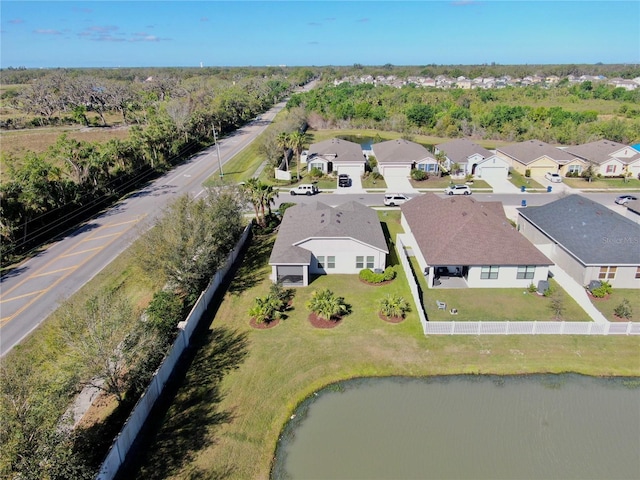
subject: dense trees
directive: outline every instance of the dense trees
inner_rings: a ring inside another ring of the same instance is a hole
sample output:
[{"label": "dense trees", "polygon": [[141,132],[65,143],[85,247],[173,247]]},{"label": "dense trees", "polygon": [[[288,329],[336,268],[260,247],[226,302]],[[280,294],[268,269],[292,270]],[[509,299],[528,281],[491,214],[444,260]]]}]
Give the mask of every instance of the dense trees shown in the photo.
[{"label": "dense trees", "polygon": [[288,106],[304,106],[308,112],[322,119],[322,129],[328,125],[343,128],[374,128],[401,132],[409,134],[418,133],[452,138],[464,136],[511,141],[519,141],[535,138],[551,143],[576,144],[604,138],[624,143],[636,142],[640,137],[640,111],[630,106],[640,104],[640,90],[629,91],[604,84],[590,85],[586,82],[580,85],[559,86],[546,89],[541,87],[510,87],[502,89],[478,90],[420,88],[410,85],[398,87],[342,83],[336,86],[329,84],[309,92],[293,95]]},{"label": "dense trees", "polygon": [[[114,121],[131,125],[129,138],[99,144],[74,140],[64,135],[44,153],[27,152],[20,154],[3,151],[2,158],[5,169],[0,187],[0,246],[3,263],[7,263],[13,256],[49,239],[53,234],[83,219],[158,172],[162,172],[212,141],[214,125],[218,135],[223,135],[250,120],[287,94],[293,85],[287,78],[287,74],[295,75],[295,82],[309,78],[310,72],[298,75],[299,70],[265,69],[242,69],[201,72],[192,70],[143,70],[127,69],[118,74],[110,71],[78,71],[56,70],[44,74],[32,72],[30,83],[17,94],[3,99],[10,102],[15,110],[35,115],[32,125],[54,124],[59,122],[104,125]],[[17,127],[21,120],[15,119],[3,125]],[[25,72],[15,71],[20,78],[27,76]]]}]

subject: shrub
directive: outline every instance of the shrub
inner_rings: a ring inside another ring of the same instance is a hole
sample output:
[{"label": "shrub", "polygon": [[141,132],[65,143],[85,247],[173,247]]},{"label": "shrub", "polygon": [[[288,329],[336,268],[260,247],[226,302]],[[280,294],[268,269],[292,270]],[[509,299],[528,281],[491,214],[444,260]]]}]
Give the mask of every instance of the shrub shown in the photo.
[{"label": "shrub", "polygon": [[375,168],[378,164],[377,159],[373,156],[369,156],[368,159],[368,164],[371,169]]},{"label": "shrub", "polygon": [[379,180],[383,179],[383,175],[377,172],[373,172],[372,171],[371,176],[374,180]]},{"label": "shrub", "polygon": [[157,291],[154,295],[146,310],[147,321],[146,325],[151,329],[158,333],[163,342],[170,344],[176,336],[178,323],[184,319],[184,303],[183,298],[174,292],[164,291]]},{"label": "shrub", "polygon": [[610,284],[606,281],[602,281],[600,286],[595,288],[591,290],[592,295],[597,298],[604,298],[604,297],[612,292],[612,288]]},{"label": "shrub", "polygon": [[632,308],[630,303],[628,299],[624,298],[619,305],[615,307],[614,312],[618,317],[628,319],[632,319]]},{"label": "shrub", "polygon": [[323,176],[323,172],[319,169],[314,167],[309,172],[309,176],[313,178],[320,178]]},{"label": "shrub", "polygon": [[537,288],[532,282],[528,287],[528,289],[527,289],[529,293],[536,293],[537,289]]},{"label": "shrub", "polygon": [[396,294],[388,294],[385,298],[381,299],[378,304],[379,310],[381,314],[387,317],[404,317],[406,313],[411,310],[409,304],[403,297]]},{"label": "shrub", "polygon": [[320,317],[329,320],[337,318],[350,312],[350,306],[346,304],[343,297],[336,296],[332,291],[328,289],[318,291],[314,291],[311,296],[311,299],[307,302],[306,307],[311,311]]},{"label": "shrub", "polygon": [[531,175],[531,171],[530,169],[526,169],[525,172],[525,177],[529,178]]},{"label": "shrub", "polygon": [[364,269],[359,272],[359,278],[365,282],[374,284],[392,280],[395,278],[396,274],[394,267],[388,266],[383,273],[376,273],[370,269]]},{"label": "shrub", "polygon": [[420,181],[426,180],[430,177],[428,175],[425,171],[417,169],[413,169],[411,172],[411,177],[413,180]]}]

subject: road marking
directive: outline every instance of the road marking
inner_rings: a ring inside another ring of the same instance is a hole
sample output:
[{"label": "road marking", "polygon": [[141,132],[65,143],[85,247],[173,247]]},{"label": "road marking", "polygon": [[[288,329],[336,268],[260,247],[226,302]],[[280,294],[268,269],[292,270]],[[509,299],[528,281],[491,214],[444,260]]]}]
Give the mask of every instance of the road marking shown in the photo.
[{"label": "road marking", "polygon": [[64,271],[77,268],[77,266],[69,266],[71,267],[67,267],[42,273],[31,275],[30,278],[36,278],[50,275]]},{"label": "road marking", "polygon": [[96,247],[76,252],[69,253],[69,254],[62,255],[58,258],[67,258],[78,255],[97,250],[101,250],[105,247],[103,246],[98,246],[100,247]]},{"label": "road marking", "polygon": [[118,232],[113,233],[104,235],[103,235],[96,237],[90,237],[86,239],[81,240],[81,243],[86,242],[92,241],[94,240],[98,240],[103,238],[107,238],[115,235],[119,235],[120,233]]},{"label": "road marking", "polygon": [[4,298],[0,300],[0,304],[27,297],[35,295],[45,291],[45,289],[41,289],[43,290],[39,290],[32,292],[24,294],[9,298]]}]

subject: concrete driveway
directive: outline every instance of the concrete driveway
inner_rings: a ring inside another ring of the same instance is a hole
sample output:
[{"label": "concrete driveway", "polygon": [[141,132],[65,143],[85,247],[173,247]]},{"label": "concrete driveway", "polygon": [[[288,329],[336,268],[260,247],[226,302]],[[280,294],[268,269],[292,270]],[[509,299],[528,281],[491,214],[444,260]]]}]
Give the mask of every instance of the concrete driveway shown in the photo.
[{"label": "concrete driveway", "polygon": [[387,193],[416,193],[417,191],[412,186],[408,177],[394,176],[389,176],[384,178],[387,185]]},{"label": "concrete driveway", "polygon": [[520,189],[514,185],[506,178],[491,178],[487,179],[483,179],[493,188],[493,193],[519,193]]}]

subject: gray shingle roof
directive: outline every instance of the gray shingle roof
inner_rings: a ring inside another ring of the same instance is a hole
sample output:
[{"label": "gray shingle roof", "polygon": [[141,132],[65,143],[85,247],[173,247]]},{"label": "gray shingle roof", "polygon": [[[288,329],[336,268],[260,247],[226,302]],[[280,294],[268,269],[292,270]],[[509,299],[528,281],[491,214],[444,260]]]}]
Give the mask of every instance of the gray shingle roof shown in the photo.
[{"label": "gray shingle roof", "polygon": [[600,204],[579,195],[571,195],[542,206],[519,208],[519,214],[579,259],[585,265],[607,265],[611,266],[632,265],[640,265],[640,225]]},{"label": "gray shingle roof", "polygon": [[425,259],[431,265],[508,265],[512,266],[529,265],[552,265],[553,263],[511,225],[505,215],[501,202],[480,202],[468,197],[460,196],[441,198],[431,192],[412,199],[401,206],[401,211],[407,221]]},{"label": "gray shingle roof", "polygon": [[474,154],[478,154],[485,158],[493,156],[493,153],[479,145],[478,145],[467,139],[463,138],[436,145],[436,148],[440,151],[445,152],[446,156],[453,162],[462,163],[466,162],[469,157]]},{"label": "gray shingle roof", "polygon": [[425,147],[417,143],[401,139],[397,139],[373,144],[372,149],[374,155],[379,164],[411,164],[414,162],[418,162],[429,159],[435,161],[434,155],[428,151]]},{"label": "gray shingle roof", "polygon": [[529,140],[520,143],[504,146],[497,149],[497,151],[502,153],[525,165],[532,163],[543,156],[547,156],[555,161],[559,164],[566,164],[576,159],[575,155],[572,154],[539,140]]},{"label": "gray shingle roof", "polygon": [[[630,146],[608,140],[600,140],[598,141],[575,146],[570,146],[565,149],[567,152],[596,164],[602,164],[612,159],[611,154],[624,149],[625,148],[631,148]],[[622,162],[628,164],[640,159],[640,151],[636,154],[627,158],[617,158]]]},{"label": "gray shingle roof", "polygon": [[336,138],[332,138],[327,140],[310,145],[308,152],[307,162],[311,161],[314,155],[322,157],[327,160],[337,164],[342,163],[364,163],[365,159],[362,147],[356,143]]},{"label": "gray shingle roof", "polygon": [[296,245],[304,240],[314,238],[350,238],[388,253],[388,249],[380,221],[375,210],[353,201],[335,207],[331,207],[321,202],[317,202],[306,204],[299,204],[286,210],[270,257],[269,264],[309,264],[311,259],[311,252]]}]

